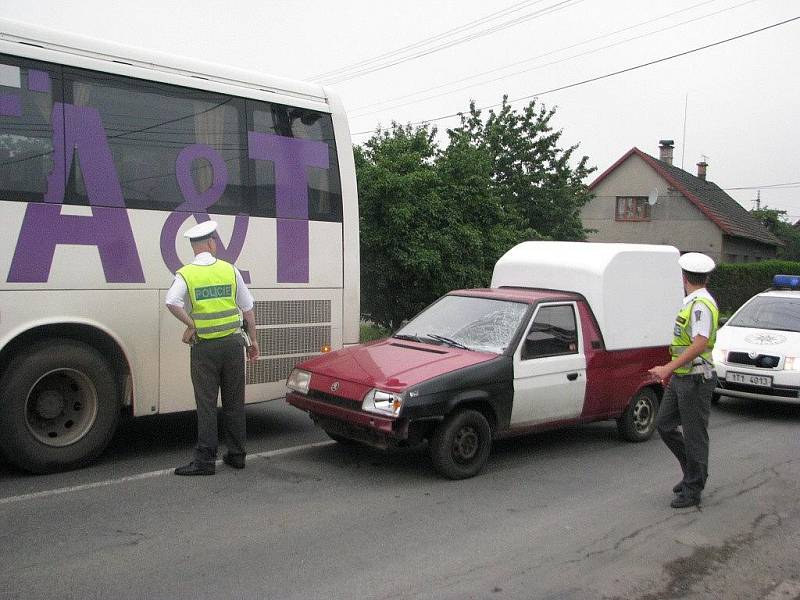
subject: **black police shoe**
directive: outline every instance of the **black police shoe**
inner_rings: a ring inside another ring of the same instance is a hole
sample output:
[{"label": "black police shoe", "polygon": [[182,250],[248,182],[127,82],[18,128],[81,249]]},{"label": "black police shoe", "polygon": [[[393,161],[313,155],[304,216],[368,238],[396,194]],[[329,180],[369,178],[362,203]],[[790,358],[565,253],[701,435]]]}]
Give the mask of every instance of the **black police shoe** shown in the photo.
[{"label": "black police shoe", "polygon": [[209,464],[200,463],[193,461],[188,464],[175,469],[174,474],[184,476],[209,475],[215,475],[215,466],[213,463]]},{"label": "black police shoe", "polygon": [[685,493],[680,493],[675,496],[670,505],[673,508],[679,509],[699,505],[701,501],[701,498],[699,494],[692,494],[683,492]]},{"label": "black police shoe", "polygon": [[233,468],[237,469],[241,469],[245,468],[245,454],[225,454],[223,457],[223,462]]}]

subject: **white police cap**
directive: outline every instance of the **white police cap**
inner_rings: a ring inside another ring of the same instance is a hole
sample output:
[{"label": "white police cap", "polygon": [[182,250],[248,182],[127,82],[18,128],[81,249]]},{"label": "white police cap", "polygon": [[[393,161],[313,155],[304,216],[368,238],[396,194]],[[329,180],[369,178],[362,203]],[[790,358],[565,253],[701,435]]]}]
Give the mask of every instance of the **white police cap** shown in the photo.
[{"label": "white police cap", "polygon": [[192,241],[198,241],[210,237],[216,230],[218,225],[216,221],[210,220],[197,224],[183,233],[184,237],[188,238]]},{"label": "white police cap", "polygon": [[692,273],[710,273],[715,267],[715,263],[710,257],[704,254],[696,252],[689,252],[679,257],[679,265],[684,271]]}]

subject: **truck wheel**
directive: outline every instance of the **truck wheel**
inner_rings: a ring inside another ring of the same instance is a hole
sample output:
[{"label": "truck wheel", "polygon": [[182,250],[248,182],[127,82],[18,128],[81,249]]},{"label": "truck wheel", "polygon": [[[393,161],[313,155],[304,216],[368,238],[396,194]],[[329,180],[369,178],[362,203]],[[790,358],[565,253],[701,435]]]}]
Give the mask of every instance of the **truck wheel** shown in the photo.
[{"label": "truck wheel", "polygon": [[450,415],[435,429],[430,441],[430,454],[435,469],[442,475],[451,479],[461,479],[475,476],[484,466],[491,451],[491,428],[485,417],[480,412],[473,410],[463,410]]},{"label": "truck wheel", "polygon": [[25,470],[36,473],[43,473],[76,468],[93,460],[103,451],[115,432],[121,413],[114,376],[106,360],[97,350],[85,343],[63,339],[56,339],[35,345],[14,358],[0,381],[0,450],[9,462]]},{"label": "truck wheel", "polygon": [[648,387],[638,391],[630,402],[623,415],[617,421],[620,435],[628,441],[637,442],[645,441],[651,437],[655,429],[659,403],[654,391]]}]

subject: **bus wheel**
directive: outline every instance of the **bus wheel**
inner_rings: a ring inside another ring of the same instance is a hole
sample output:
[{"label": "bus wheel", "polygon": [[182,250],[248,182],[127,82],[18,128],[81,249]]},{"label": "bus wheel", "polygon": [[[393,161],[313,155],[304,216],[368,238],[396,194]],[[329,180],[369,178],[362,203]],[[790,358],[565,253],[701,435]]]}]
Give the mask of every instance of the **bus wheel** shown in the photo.
[{"label": "bus wheel", "polygon": [[636,393],[623,414],[617,421],[619,434],[625,439],[634,442],[640,442],[648,440],[652,435],[656,426],[656,419],[659,403],[655,392],[649,388],[643,388]]},{"label": "bus wheel", "polygon": [[121,413],[114,376],[106,360],[96,349],[84,343],[65,339],[57,339],[37,344],[14,358],[0,381],[0,449],[9,462],[29,472],[43,473],[76,468],[93,460],[103,451],[115,432]]},{"label": "bus wheel", "polygon": [[435,429],[430,441],[430,454],[435,469],[442,475],[451,479],[461,479],[474,476],[485,466],[491,449],[491,428],[483,414],[474,410],[463,410],[450,415]]}]

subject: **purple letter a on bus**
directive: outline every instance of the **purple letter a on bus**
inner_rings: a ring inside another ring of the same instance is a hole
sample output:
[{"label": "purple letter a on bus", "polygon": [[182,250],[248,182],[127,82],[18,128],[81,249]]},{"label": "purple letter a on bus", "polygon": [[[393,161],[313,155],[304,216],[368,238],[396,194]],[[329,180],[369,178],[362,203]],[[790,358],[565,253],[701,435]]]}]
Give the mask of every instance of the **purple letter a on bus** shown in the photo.
[{"label": "purple letter a on bus", "polygon": [[[54,159],[53,170],[48,177],[48,184],[43,203],[33,203],[28,205],[17,243],[7,282],[47,282],[56,247],[60,244],[89,245],[97,246],[107,283],[141,283],[145,280],[112,157],[99,113],[95,108],[55,103],[52,111]],[[65,193],[66,171],[71,165],[77,150],[93,216],[61,215],[61,209]]]}]

